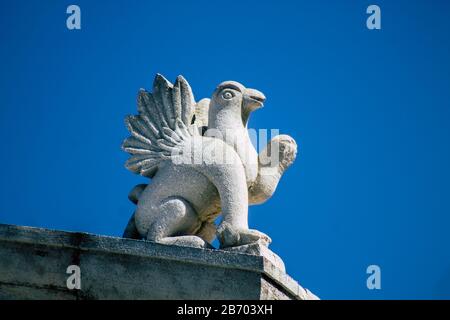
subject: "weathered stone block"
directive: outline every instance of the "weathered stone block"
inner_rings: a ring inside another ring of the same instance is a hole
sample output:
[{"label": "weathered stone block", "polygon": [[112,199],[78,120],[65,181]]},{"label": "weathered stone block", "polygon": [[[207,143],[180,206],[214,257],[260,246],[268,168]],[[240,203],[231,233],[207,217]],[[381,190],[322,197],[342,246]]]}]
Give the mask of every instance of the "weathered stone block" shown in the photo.
[{"label": "weathered stone block", "polygon": [[[264,257],[232,251],[193,248],[165,245],[152,242],[86,234],[0,224],[0,299],[312,299],[317,298]],[[68,265],[79,265],[81,272],[81,290],[68,290],[66,283],[69,276],[66,272]]]}]

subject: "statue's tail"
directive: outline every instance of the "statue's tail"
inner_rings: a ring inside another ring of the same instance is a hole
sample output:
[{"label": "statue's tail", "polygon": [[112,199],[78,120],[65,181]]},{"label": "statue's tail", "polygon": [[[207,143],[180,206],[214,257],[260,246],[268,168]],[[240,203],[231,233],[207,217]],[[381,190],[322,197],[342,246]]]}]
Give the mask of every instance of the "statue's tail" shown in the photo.
[{"label": "statue's tail", "polygon": [[[142,238],[137,229],[135,222],[135,213],[133,213],[124,231],[123,236],[125,238],[137,239],[141,239]],[[129,200],[135,204],[137,204],[140,197],[142,193],[147,186],[147,184],[139,184],[134,187],[130,192],[128,196]]]},{"label": "statue's tail", "polygon": [[136,227],[135,220],[135,214],[133,213],[125,229],[123,234],[123,238],[138,239],[142,239],[142,238],[138,231]]}]

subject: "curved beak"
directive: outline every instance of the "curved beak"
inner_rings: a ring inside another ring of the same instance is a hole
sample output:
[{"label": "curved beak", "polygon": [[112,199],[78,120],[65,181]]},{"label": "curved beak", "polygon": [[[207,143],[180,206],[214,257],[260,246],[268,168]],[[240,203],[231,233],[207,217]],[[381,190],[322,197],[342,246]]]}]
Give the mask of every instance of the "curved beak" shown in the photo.
[{"label": "curved beak", "polygon": [[247,112],[249,113],[257,109],[262,107],[264,102],[266,98],[264,94],[263,93],[259,91],[254,89],[246,88],[243,97],[243,109]]},{"label": "curved beak", "polygon": [[244,126],[246,126],[251,112],[262,107],[265,100],[266,99],[263,93],[259,91],[254,89],[246,88],[243,94],[243,100],[241,114],[242,119]]}]

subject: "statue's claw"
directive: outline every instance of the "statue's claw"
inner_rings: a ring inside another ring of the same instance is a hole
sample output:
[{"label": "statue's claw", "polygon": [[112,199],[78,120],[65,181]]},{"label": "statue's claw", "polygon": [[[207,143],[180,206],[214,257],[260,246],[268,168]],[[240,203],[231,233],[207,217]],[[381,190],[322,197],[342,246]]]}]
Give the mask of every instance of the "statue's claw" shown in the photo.
[{"label": "statue's claw", "polygon": [[219,227],[217,231],[217,235],[219,239],[220,243],[220,248],[234,247],[239,246],[245,245],[261,241],[264,245],[268,246],[271,242],[271,238],[265,234],[259,231],[251,229],[237,229],[228,223],[222,222]]}]

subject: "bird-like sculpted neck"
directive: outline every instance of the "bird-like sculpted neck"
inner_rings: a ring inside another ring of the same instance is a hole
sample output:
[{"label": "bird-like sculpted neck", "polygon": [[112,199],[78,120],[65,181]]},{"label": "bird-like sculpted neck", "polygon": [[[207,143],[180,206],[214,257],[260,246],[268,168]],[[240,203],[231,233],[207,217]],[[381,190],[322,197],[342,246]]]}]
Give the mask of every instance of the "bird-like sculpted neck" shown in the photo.
[{"label": "bird-like sculpted neck", "polygon": [[243,123],[240,110],[235,110],[235,108],[211,108],[209,115],[208,127],[216,129],[224,133],[228,129],[240,129],[245,127]]},{"label": "bird-like sculpted neck", "polygon": [[[206,135],[221,139],[234,148],[238,154],[244,166],[248,185],[250,185],[255,181],[258,170],[258,158],[256,150],[250,140],[246,123],[244,123],[242,115],[244,114],[245,103],[248,98],[245,96],[246,88],[240,84],[235,82],[227,82],[220,85],[216,90],[211,101],[209,111],[208,130]],[[230,97],[230,99],[224,99]]]}]

